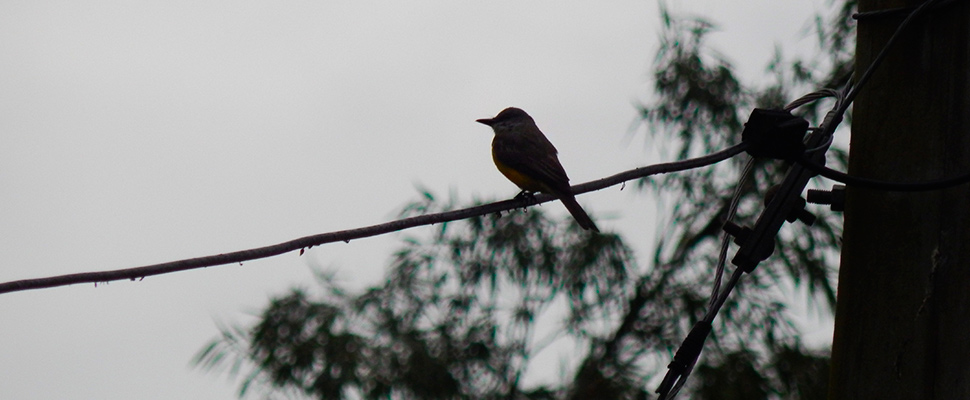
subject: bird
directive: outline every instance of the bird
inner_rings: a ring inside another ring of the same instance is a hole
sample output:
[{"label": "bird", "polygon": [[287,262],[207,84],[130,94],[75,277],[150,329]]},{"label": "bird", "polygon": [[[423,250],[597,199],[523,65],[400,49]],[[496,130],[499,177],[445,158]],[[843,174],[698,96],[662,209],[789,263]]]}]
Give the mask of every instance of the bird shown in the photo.
[{"label": "bird", "polygon": [[569,179],[557,156],[558,151],[537,126],[533,118],[522,109],[510,107],[503,110],[493,118],[479,119],[475,121],[491,127],[494,132],[492,144],[492,158],[499,171],[522,190],[517,197],[530,196],[536,192],[546,193],[557,197],[575,219],[581,228],[595,232],[600,232],[592,220],[576,200],[569,184]]}]

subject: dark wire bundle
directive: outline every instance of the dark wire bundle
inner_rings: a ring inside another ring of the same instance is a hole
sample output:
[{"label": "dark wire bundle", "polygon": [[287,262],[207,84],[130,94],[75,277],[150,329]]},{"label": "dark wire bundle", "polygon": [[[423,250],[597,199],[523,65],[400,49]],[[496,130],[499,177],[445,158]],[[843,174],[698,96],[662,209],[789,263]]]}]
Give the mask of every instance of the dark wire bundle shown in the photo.
[{"label": "dark wire bundle", "polygon": [[[746,151],[753,156],[767,156],[796,162],[789,171],[779,191],[769,203],[753,229],[739,227],[731,222],[737,210],[743,184],[753,165],[753,158],[746,164],[736,188],[724,226],[726,232],[722,238],[715,278],[707,311],[703,318],[695,324],[668,366],[668,372],[656,391],[660,400],[673,399],[685,384],[695,365],[705,342],[712,329],[712,322],[743,274],[751,271],[774,250],[772,241],[786,218],[795,221],[790,217],[793,207],[804,207],[804,201],[800,194],[810,178],[816,174],[848,185],[892,191],[909,191],[936,190],[970,182],[970,173],[937,181],[910,183],[881,181],[851,176],[824,166],[824,155],[833,141],[834,133],[848,108],[886,56],[889,49],[908,25],[929,8],[946,5],[951,1],[929,0],[914,8],[887,10],[893,14],[908,13],[887,42],[855,84],[852,79],[842,90],[825,89],[807,94],[785,106],[783,110],[755,110],[745,127],[744,142],[749,145]],[[805,129],[800,133],[811,132],[807,140],[793,144],[790,138],[798,117],[790,117],[793,109],[826,98],[835,98],[835,103],[819,127]],[[741,247],[732,263],[738,266],[721,290],[721,283],[731,236]],[[867,12],[858,17],[875,17]],[[772,133],[781,137],[768,137]],[[799,152],[793,153],[792,148],[797,148]]]}]

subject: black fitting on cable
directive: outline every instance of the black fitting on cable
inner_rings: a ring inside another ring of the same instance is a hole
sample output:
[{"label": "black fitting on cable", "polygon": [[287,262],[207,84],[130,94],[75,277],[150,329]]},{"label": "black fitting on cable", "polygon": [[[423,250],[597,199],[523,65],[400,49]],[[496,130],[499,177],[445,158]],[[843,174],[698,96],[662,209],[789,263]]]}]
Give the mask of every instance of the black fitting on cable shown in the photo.
[{"label": "black fitting on cable", "polygon": [[807,190],[807,201],[810,203],[817,204],[830,205],[831,211],[844,211],[846,194],[845,196],[845,186],[836,184],[830,191],[825,190],[811,189]]},{"label": "black fitting on cable", "polygon": [[[798,220],[809,226],[813,225],[817,218],[815,215],[805,209],[806,204],[806,200],[800,197],[798,197],[792,200],[794,203],[793,207],[789,213],[785,218],[788,222],[794,222]],[[780,185],[774,185],[768,189],[765,195],[764,204],[767,206],[780,188]]]},{"label": "black fitting on cable", "polygon": [[712,326],[710,322],[702,320],[695,324],[676,353],[672,361],[668,366],[668,371],[660,385],[656,391],[660,395],[659,399],[666,399],[674,385],[681,377],[685,377],[688,371],[696,362],[703,347],[704,343],[712,330]]},{"label": "black fitting on cable", "polygon": [[748,227],[740,226],[735,223],[731,221],[726,221],[723,226],[723,230],[735,238],[734,243],[738,245],[741,245],[751,233],[752,230]]},{"label": "black fitting on cable", "polygon": [[742,141],[751,144],[747,151],[752,157],[764,157],[789,160],[793,159],[804,153],[806,148],[803,141],[809,125],[808,120],[792,115],[790,111],[782,110],[760,109],[756,108],[752,112],[742,131]]}]

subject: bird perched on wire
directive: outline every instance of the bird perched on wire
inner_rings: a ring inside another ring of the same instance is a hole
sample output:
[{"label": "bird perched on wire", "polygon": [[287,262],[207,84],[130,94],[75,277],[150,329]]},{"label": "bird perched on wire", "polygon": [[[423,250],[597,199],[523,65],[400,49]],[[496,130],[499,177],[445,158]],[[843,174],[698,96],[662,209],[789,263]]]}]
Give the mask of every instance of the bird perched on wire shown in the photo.
[{"label": "bird perched on wire", "polygon": [[598,228],[576,200],[569,184],[569,179],[557,156],[558,151],[539,129],[531,116],[519,108],[509,107],[500,112],[496,117],[485,119],[478,119],[477,122],[490,126],[495,134],[492,143],[492,154],[494,163],[501,173],[523,190],[518,196],[529,195],[534,192],[542,192],[558,197],[583,229],[599,232]]}]

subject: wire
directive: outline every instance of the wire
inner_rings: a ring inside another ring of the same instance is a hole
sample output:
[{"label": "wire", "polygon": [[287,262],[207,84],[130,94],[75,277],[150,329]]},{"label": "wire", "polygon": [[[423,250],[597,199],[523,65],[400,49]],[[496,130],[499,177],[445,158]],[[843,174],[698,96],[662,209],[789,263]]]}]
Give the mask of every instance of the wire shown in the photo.
[{"label": "wire", "polygon": [[845,97],[837,112],[841,116],[847,109],[862,88],[867,82],[875,70],[881,63],[886,56],[890,48],[902,32],[915,18],[921,14],[931,5],[937,2],[937,0],[928,0],[914,9],[900,24],[861,77],[858,82]]},{"label": "wire", "polygon": [[[702,320],[693,327],[669,366],[669,371],[657,391],[660,395],[659,400],[673,399],[682,388],[692,372],[704,343],[711,330],[713,320],[742,275],[743,269],[737,268],[721,293],[720,289],[730,241],[730,235],[725,232],[722,236],[718,262],[715,269],[715,277],[707,312]],[[741,173],[728,207],[728,213],[725,219],[725,223],[730,222],[736,214],[743,192],[744,185],[752,171],[755,161],[755,157],[749,157]]]},{"label": "wire", "polygon": [[[730,235],[725,232],[722,237],[718,261],[715,271],[715,281],[712,288],[710,301],[704,317],[691,331],[681,348],[689,352],[694,351],[698,355],[709,332],[714,319],[743,274],[744,270],[740,268],[736,269],[726,284],[723,291],[720,290],[722,278],[730,242]],[[736,214],[743,192],[743,187],[753,168],[756,159],[752,157],[747,161],[741,174],[728,209],[728,214],[725,219],[725,223],[731,221]],[[672,385],[670,389],[661,393],[660,400],[673,399],[686,383],[698,359],[696,355],[682,365],[683,369]],[[698,348],[686,348],[688,342]],[[700,339],[695,342],[691,341],[692,336]],[[672,377],[668,374],[665,380]]]},{"label": "wire", "polygon": [[729,295],[738,282],[744,271],[742,268],[738,268],[732,275],[725,287],[725,291],[718,299],[713,308],[713,312],[709,311],[705,317],[704,321],[708,322],[712,322],[717,313],[726,301]]},{"label": "wire", "polygon": [[803,156],[795,161],[808,169],[824,177],[850,186],[898,192],[912,192],[941,190],[956,186],[970,182],[970,173],[943,179],[921,182],[899,182],[879,180],[859,177],[847,174],[843,172],[831,169],[812,160],[807,157]]},{"label": "wire", "polygon": [[[733,273],[731,277],[725,285],[725,290],[716,299],[703,320],[697,323],[688,336],[688,339],[684,342],[690,341],[692,335],[699,331],[704,336],[700,342],[694,343],[702,346],[703,340],[710,332],[713,320],[739,281],[744,272],[743,268],[737,268]],[[679,392],[686,383],[688,378],[692,372],[698,358],[696,356],[685,365],[683,373],[678,377],[669,390],[660,394],[658,400],[670,400],[676,397]]]},{"label": "wire", "polygon": [[[856,20],[874,19],[899,15],[908,12],[910,12],[916,8],[914,5],[910,7],[901,7],[888,9],[853,13],[852,18]],[[954,0],[946,0],[932,7],[936,9],[954,2]]]},{"label": "wire", "polygon": [[[842,116],[871,77],[875,70],[885,58],[890,48],[905,29],[915,18],[930,8],[950,4],[953,0],[928,0],[911,10],[904,20],[898,26],[880,51],[867,68],[857,83],[850,81],[842,91],[845,95],[838,99],[835,109],[826,116],[823,126],[830,135],[841,120]],[[831,169],[803,155],[795,160],[804,167],[825,177],[849,185],[891,191],[924,191],[939,190],[970,182],[970,173],[950,178],[925,182],[898,182],[884,181],[852,176],[842,172]],[[869,16],[884,15],[906,11],[911,8],[875,11],[870,13],[860,13]],[[806,154],[819,150],[818,148],[807,150]],[[804,98],[811,96],[819,91],[802,97]],[[805,101],[797,105],[805,104],[809,101]],[[827,148],[826,144],[820,148]]]},{"label": "wire", "polygon": [[[572,186],[572,190],[575,195],[602,189],[611,186],[624,183],[628,181],[658,174],[676,172],[709,166],[730,158],[745,151],[750,147],[750,143],[741,142],[728,148],[702,156],[678,161],[656,164],[637,168],[585,183]],[[555,196],[539,193],[535,198],[540,202],[556,200]]]},{"label": "wire", "polygon": [[[714,308],[719,292],[724,269],[726,263],[727,253],[729,247],[731,235],[724,231],[722,238],[718,261],[715,270],[715,277],[708,309]],[[741,197],[743,193],[743,187],[753,167],[755,159],[750,156],[741,174],[728,209],[728,214],[725,219],[725,223],[731,221],[736,214]]]},{"label": "wire", "polygon": [[[814,143],[815,147],[802,154],[797,160],[799,164],[812,171],[833,179],[829,175],[844,178],[841,182],[849,184],[871,183],[878,182],[880,186],[912,189],[918,187],[924,187],[930,190],[942,188],[941,184],[952,186],[970,180],[970,174],[947,180],[915,184],[903,184],[888,182],[882,182],[852,177],[826,168],[818,163],[812,161],[810,157],[821,157],[831,143],[834,131],[841,122],[846,111],[860,91],[886,56],[891,46],[910,23],[938,0],[927,0],[911,12],[900,24],[857,82],[850,80],[842,90],[825,89],[810,93],[794,101],[785,107],[785,111],[790,111],[800,106],[823,98],[832,97],[836,98],[836,103],[824,118],[821,131],[813,134],[827,136],[825,143]],[[673,399],[687,381],[697,361],[705,339],[710,334],[711,323],[746,269],[740,267],[735,270],[723,291],[714,299],[704,319],[694,326],[675,356],[657,392],[662,400]],[[719,274],[714,291],[718,290]]]},{"label": "wire", "polygon": [[[815,153],[815,152],[827,150],[830,145],[834,142],[834,136],[829,135],[824,143],[815,147],[810,149],[806,149],[804,153],[807,154]],[[811,129],[816,129],[815,127]]]},{"label": "wire", "polygon": [[[692,330],[690,336],[702,336],[700,342],[691,344],[703,347],[703,341],[710,331],[697,332],[698,326],[709,329],[714,319],[743,273],[741,268],[736,269],[727,283],[722,293],[720,289],[731,237],[726,231],[722,236],[718,262],[715,269],[715,277],[707,312],[702,320]],[[736,214],[743,192],[743,188],[753,168],[755,161],[755,157],[749,157],[741,174],[728,207],[728,214],[725,219],[725,223],[731,221]],[[685,384],[697,361],[697,356],[683,365],[683,371],[667,392],[661,394],[660,399],[673,399]],[[700,348],[694,349],[699,355]]]},{"label": "wire", "polygon": [[840,91],[833,89],[822,89],[805,95],[800,98],[793,101],[784,107],[784,111],[791,111],[801,106],[824,98],[833,97],[837,99],[837,101],[841,101],[841,95]]}]

